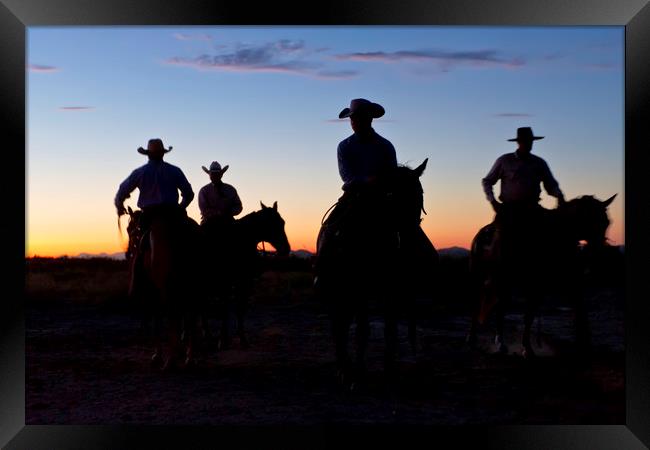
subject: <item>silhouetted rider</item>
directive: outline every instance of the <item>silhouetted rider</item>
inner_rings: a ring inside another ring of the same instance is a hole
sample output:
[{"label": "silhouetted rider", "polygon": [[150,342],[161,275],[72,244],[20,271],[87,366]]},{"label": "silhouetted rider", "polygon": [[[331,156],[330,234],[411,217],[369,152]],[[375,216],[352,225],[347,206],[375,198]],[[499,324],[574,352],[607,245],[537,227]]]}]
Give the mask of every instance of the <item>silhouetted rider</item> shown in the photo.
[{"label": "silhouetted rider", "polygon": [[[148,163],[134,170],[120,185],[114,200],[118,216],[125,214],[124,202],[136,188],[140,189],[137,205],[142,211],[142,216],[140,225],[141,233],[144,237],[154,219],[160,218],[170,224],[180,235],[188,225],[188,220],[186,209],[194,197],[194,193],[190,184],[181,169],[164,161],[162,157],[173,148],[165,149],[161,139],[155,138],[148,141],[147,150],[140,147],[136,150],[141,154],[148,156]],[[133,289],[133,283],[138,281],[134,268],[138,265],[142,250],[140,248],[132,265],[132,281],[131,292]],[[182,199],[179,205],[178,191],[181,191]]]},{"label": "silhouetted rider", "polygon": [[220,245],[225,243],[229,240],[230,228],[235,222],[234,216],[238,215],[242,210],[242,203],[236,189],[233,186],[222,181],[223,174],[228,170],[229,165],[222,167],[217,161],[213,161],[209,169],[204,166],[201,167],[210,177],[211,182],[203,186],[199,191],[198,197],[199,207],[201,214],[201,226],[208,231],[212,245]]},{"label": "silhouetted rider", "polygon": [[[535,245],[542,245],[542,238],[545,231],[544,210],[539,204],[542,184],[548,194],[558,199],[558,204],[564,204],[564,196],[545,161],[532,153],[533,141],[543,139],[543,136],[535,136],[530,127],[517,128],[517,137],[507,140],[518,143],[518,147],[515,152],[503,154],[496,160],[491,169],[482,181],[483,190],[496,213],[495,222],[506,262],[512,262],[512,258],[532,257],[526,260],[535,263]],[[501,183],[500,202],[495,199],[493,187],[499,179]],[[528,267],[519,265],[523,271]]]},{"label": "silhouetted rider", "polygon": [[355,99],[350,102],[350,107],[344,109],[339,113],[339,118],[350,118],[350,125],[355,133],[338,143],[337,154],[339,173],[344,183],[342,189],[347,192],[356,189],[362,189],[375,182],[379,176],[397,167],[396,152],[391,142],[380,135],[372,128],[372,120],[383,116],[385,111],[382,106],[364,99]]},{"label": "silhouetted rider", "polygon": [[384,108],[380,105],[361,98],[351,100],[349,107],[344,108],[339,114],[340,119],[349,118],[351,127],[354,133],[339,143],[337,149],[337,155],[339,174],[344,183],[342,187],[344,193],[339,199],[334,209],[324,223],[318,245],[319,261],[324,256],[322,252],[324,245],[339,231],[342,221],[351,207],[366,206],[375,200],[375,189],[377,180],[397,167],[397,162],[395,149],[391,142],[380,135],[372,128],[372,120],[383,116],[385,112]]}]

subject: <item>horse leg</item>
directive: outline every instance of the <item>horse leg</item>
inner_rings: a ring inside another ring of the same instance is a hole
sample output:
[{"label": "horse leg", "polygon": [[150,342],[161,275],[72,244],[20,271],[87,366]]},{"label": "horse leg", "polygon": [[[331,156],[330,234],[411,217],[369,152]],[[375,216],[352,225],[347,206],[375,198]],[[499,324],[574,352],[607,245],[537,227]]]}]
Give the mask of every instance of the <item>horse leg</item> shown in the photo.
[{"label": "horse leg", "polygon": [[588,317],[587,301],[585,294],[582,290],[576,288],[572,291],[572,295],[574,296],[576,304],[574,310],[574,322],[576,342],[577,349],[581,353],[585,353],[590,349],[591,341],[591,335]]},{"label": "horse leg", "polygon": [[186,314],[184,321],[185,334],[186,338],[185,347],[185,354],[184,367],[187,368],[192,367],[196,365],[194,346],[200,339],[199,333],[200,335],[199,321],[200,323],[199,315],[193,312]]},{"label": "horse leg", "polygon": [[248,299],[249,293],[247,287],[242,285],[235,291],[235,305],[237,320],[237,332],[240,342],[240,347],[244,349],[249,348],[249,343],[246,336],[244,325],[244,319],[248,309]]},{"label": "horse leg", "polygon": [[368,311],[368,304],[363,300],[359,298],[359,302],[355,316],[356,316],[356,320],[355,341],[356,345],[355,376],[358,378],[364,378],[366,372],[365,359],[368,346],[370,331]]},{"label": "horse leg", "polygon": [[352,316],[348,309],[350,305],[343,299],[338,298],[333,300],[335,304],[331,313],[332,336],[334,341],[336,358],[337,376],[342,384],[346,385],[349,379],[351,363],[348,351],[348,342],[349,330],[352,320]]},{"label": "horse leg", "polygon": [[224,289],[219,296],[220,303],[221,327],[219,332],[218,345],[219,350],[226,350],[231,347],[230,326],[230,313],[232,298],[231,294],[228,289]]},{"label": "horse leg", "polygon": [[409,284],[403,283],[405,286],[404,299],[405,297],[405,309],[407,324],[407,336],[412,356],[415,357],[417,352],[417,342],[416,313],[416,292]]},{"label": "horse leg", "polygon": [[181,340],[182,328],[182,318],[176,315],[170,315],[168,319],[168,335],[169,351],[163,367],[163,371],[170,371],[174,370],[178,367],[178,363],[181,358],[184,358],[183,351],[183,345]]},{"label": "horse leg", "polygon": [[485,286],[481,286],[477,281],[473,285],[471,298],[473,299],[470,308],[471,319],[470,328],[466,337],[466,344],[472,349],[476,349],[478,345],[478,337],[479,319],[481,312],[482,296],[487,294]]},{"label": "horse leg", "polygon": [[466,337],[466,342],[470,349],[476,349],[478,346],[478,320],[476,314],[472,314],[471,318],[471,322],[469,331]]},{"label": "horse leg", "polygon": [[523,348],[522,355],[526,358],[531,358],[535,356],[531,343],[531,330],[535,315],[541,301],[541,300],[538,294],[534,293],[529,295],[529,297],[526,301],[526,304],[524,318],[524,330],[522,338],[522,344]]},{"label": "horse leg", "polygon": [[495,345],[498,353],[505,354],[507,353],[508,349],[505,343],[504,332],[505,307],[506,299],[509,299],[510,292],[501,287],[500,292],[496,299],[496,303],[494,307],[495,311],[496,327]]},{"label": "horse leg", "polygon": [[163,364],[163,323],[162,325],[163,315],[160,306],[157,302],[157,294],[153,286],[149,285],[146,291],[142,291],[139,297],[143,308],[143,312],[148,309],[149,315],[143,315],[143,321],[146,321],[151,327],[149,335],[153,342],[153,353],[151,357],[151,365],[159,369]]},{"label": "horse leg", "polygon": [[157,367],[161,367],[163,363],[162,333],[161,326],[161,318],[157,313],[152,316],[153,327],[154,347],[154,352],[151,358],[151,362],[152,366]]},{"label": "horse leg", "polygon": [[391,378],[396,374],[396,361],[398,353],[398,326],[397,328],[398,317],[397,312],[393,304],[393,298],[388,298],[384,300],[384,339],[385,343],[384,356],[384,369],[387,375]]},{"label": "horse leg", "polygon": [[397,321],[395,317],[385,317],[385,323],[384,336],[385,340],[384,363],[384,370],[389,379],[392,380],[396,374],[397,370],[396,361],[398,352],[397,327]]},{"label": "horse leg", "polygon": [[183,313],[178,303],[173,294],[161,290],[161,302],[167,317],[167,323],[168,343],[169,349],[167,357],[163,366],[163,371],[168,371],[176,369],[178,360],[179,360],[182,346],[181,336],[183,331]]},{"label": "horse leg", "polygon": [[417,357],[417,334],[416,317],[414,305],[412,304],[408,312],[408,338],[411,350],[413,357]]}]

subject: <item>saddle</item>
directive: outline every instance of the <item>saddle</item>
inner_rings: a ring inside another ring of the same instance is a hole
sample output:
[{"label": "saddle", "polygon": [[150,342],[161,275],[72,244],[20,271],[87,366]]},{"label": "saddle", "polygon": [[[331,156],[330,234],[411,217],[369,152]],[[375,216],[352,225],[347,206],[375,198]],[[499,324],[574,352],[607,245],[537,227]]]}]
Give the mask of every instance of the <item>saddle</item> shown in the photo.
[{"label": "saddle", "polygon": [[145,217],[143,214],[142,219],[133,233],[135,238],[135,244],[129,248],[129,255],[132,259],[131,268],[131,275],[129,287],[129,296],[137,296],[141,293],[144,281],[144,256],[147,251],[151,249],[151,243],[150,239],[151,229],[154,220],[164,220],[171,224],[178,247],[183,252],[187,252],[187,256],[194,256],[189,254],[190,250],[195,247],[193,241],[198,231],[198,224],[192,219],[185,215],[173,215],[153,216]]},{"label": "saddle", "polygon": [[347,191],[344,195],[340,197],[328,216],[322,223],[317,240],[317,250],[318,258],[317,262],[321,262],[331,256],[338,249],[339,251],[344,242],[354,238],[352,236],[359,227],[359,222],[364,216],[364,209],[368,209],[364,202],[365,198],[364,194],[358,191],[354,192]]}]

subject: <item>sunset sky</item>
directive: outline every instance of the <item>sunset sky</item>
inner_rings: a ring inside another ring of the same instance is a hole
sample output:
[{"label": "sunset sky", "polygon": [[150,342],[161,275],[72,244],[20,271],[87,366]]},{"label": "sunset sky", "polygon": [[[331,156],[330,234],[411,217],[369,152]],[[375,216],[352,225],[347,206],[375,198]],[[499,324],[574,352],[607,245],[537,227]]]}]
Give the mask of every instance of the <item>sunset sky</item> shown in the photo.
[{"label": "sunset sky", "polygon": [[[336,158],[336,144],[352,133],[348,120],[338,120],[338,114],[354,98],[365,98],[383,105],[386,115],[372,123],[376,131],[395,145],[398,161],[413,167],[430,158],[422,179],[425,196],[424,230],[437,248],[468,247],[476,231],[494,217],[480,183],[497,157],[517,147],[506,140],[515,136],[517,126],[529,126],[545,139],[536,142],[532,151],[546,160],[568,199],[589,193],[602,200],[619,193],[609,210],[611,224],[608,234],[611,244],[624,245],[624,27],[379,27],[375,26],[337,27],[123,27],[28,27],[27,36],[26,256],[53,256],[122,251],[127,241],[119,236],[113,199],[119,185],[133,170],[148,160],[135,151],[156,136],[173,149],[164,159],[182,169],[196,193],[210,180],[201,168],[215,160],[230,167],[223,180],[238,189],[244,208],[239,217],[277,201],[292,248],[313,250],[323,214],[342,193]],[[198,221],[200,217],[196,196],[187,213]],[[542,205],[553,208],[556,201],[543,192]],[[125,204],[136,206],[137,189]]]}]

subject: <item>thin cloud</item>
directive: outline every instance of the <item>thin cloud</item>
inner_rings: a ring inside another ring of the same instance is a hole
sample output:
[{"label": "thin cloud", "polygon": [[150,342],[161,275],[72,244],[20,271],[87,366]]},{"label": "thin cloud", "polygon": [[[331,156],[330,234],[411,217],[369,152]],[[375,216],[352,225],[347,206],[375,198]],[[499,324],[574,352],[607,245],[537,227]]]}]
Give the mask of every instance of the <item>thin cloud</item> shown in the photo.
[{"label": "thin cloud", "polygon": [[173,36],[175,39],[183,41],[190,41],[194,40],[203,41],[210,41],[212,40],[212,36],[207,34],[190,34],[178,33],[174,33]]},{"label": "thin cloud", "polygon": [[275,43],[275,47],[281,51],[286,52],[293,52],[302,50],[306,47],[303,40],[292,40],[284,39]]},{"label": "thin cloud", "polygon": [[61,69],[57,67],[53,66],[43,65],[34,64],[30,64],[27,69],[31,72],[42,73],[50,73],[59,72]]},{"label": "thin cloud", "polygon": [[349,70],[345,70],[333,71],[324,70],[317,72],[316,76],[320,78],[329,79],[347,79],[356,77],[359,75],[359,71]]},{"label": "thin cloud", "polygon": [[269,72],[299,74],[307,74],[310,68],[309,64],[297,61],[279,62],[273,62],[271,59],[259,58],[255,56],[242,58],[236,57],[232,58],[230,57],[202,55],[196,58],[186,58],[178,57],[170,58],[164,62],[169,65],[185,66],[201,70],[227,71],[234,72]]},{"label": "thin cloud", "polygon": [[390,63],[403,62],[431,62],[436,63],[442,67],[448,69],[455,66],[464,65],[468,65],[476,67],[495,67],[516,68],[525,65],[525,61],[521,58],[517,57],[511,58],[501,56],[499,52],[495,50],[461,51],[429,50],[400,50],[402,51],[390,52],[377,51],[375,52],[359,52],[335,55],[334,59],[345,61]]},{"label": "thin cloud", "polygon": [[59,110],[68,111],[76,111],[93,110],[96,108],[92,106],[63,106],[58,108]]},{"label": "thin cloud", "polygon": [[205,54],[195,57],[170,57],[163,62],[168,65],[190,67],[198,70],[236,72],[282,73],[326,79],[343,79],[357,76],[359,72],[348,70],[328,70],[322,69],[323,63],[319,61],[309,61],[304,58],[312,52],[307,50],[304,41],[284,39],[260,45],[254,45],[239,43],[223,51],[218,51],[214,54]]},{"label": "thin cloud", "polygon": [[[324,122],[331,123],[349,123],[349,122],[348,118],[335,118],[333,119],[325,119]],[[375,122],[392,123],[396,123],[397,121],[392,119],[378,118],[377,119],[373,119],[373,123]]]},{"label": "thin cloud", "polygon": [[528,113],[513,113],[508,112],[504,113],[500,113],[494,114],[495,117],[514,118],[524,118],[533,117],[533,115]]}]

